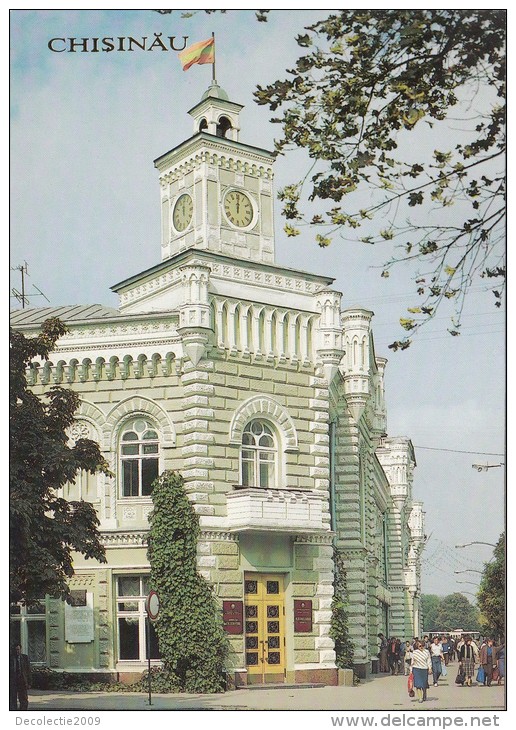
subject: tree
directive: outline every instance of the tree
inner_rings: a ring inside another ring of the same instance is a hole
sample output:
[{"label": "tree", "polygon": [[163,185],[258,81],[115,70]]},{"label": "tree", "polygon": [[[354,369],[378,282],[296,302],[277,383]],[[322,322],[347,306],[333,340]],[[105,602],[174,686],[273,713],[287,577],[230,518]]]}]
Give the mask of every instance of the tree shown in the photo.
[{"label": "tree", "polygon": [[[506,14],[504,10],[341,10],[310,26],[296,40],[303,52],[286,78],[257,89],[255,96],[258,103],[283,112],[271,120],[281,125],[281,135],[275,146],[278,155],[293,149],[305,149],[311,164],[303,179],[294,181],[280,192],[287,236],[299,235],[301,224],[315,226],[317,244],[327,247],[335,236],[359,238],[365,245],[395,244],[380,274],[387,278],[393,266],[403,261],[412,265],[417,301],[399,321],[407,334],[389,347],[403,350],[411,344],[410,336],[435,315],[443,301],[454,300],[451,335],[460,335],[460,316],[466,295],[472,284],[482,278],[494,294],[496,306],[500,308],[505,279],[505,32]],[[455,139],[451,127],[460,127],[460,136]],[[266,11],[260,11],[259,20],[267,20]],[[310,216],[303,213],[304,208],[313,210]]]},{"label": "tree", "polygon": [[480,619],[484,629],[500,638],[505,636],[505,611],[506,601],[505,578],[506,570],[505,547],[505,531],[500,537],[494,550],[493,560],[485,564],[478,592],[478,603],[481,615]]},{"label": "tree", "polygon": [[462,628],[466,630],[476,631],[480,629],[478,611],[462,593],[453,593],[442,598],[439,604],[435,618],[438,630],[450,631],[458,628]]},{"label": "tree", "polygon": [[442,628],[437,623],[436,617],[441,600],[442,600],[440,596],[432,594],[421,595],[421,599],[423,622],[423,629],[425,633],[436,630],[440,630]]},{"label": "tree", "polygon": [[166,471],[153,484],[152,498],[154,506],[150,518],[149,546],[148,553],[151,569],[151,585],[158,593],[160,600],[160,612],[156,625],[161,658],[171,686],[190,692],[217,692],[224,689],[224,674],[228,645],[221,623],[220,611],[211,587],[197,571],[197,543],[200,531],[198,518],[186,494],[182,477],[178,472]]},{"label": "tree", "polygon": [[28,388],[26,370],[34,357],[47,360],[57,341],[67,330],[57,318],[46,320],[38,337],[29,338],[14,330],[10,330],[10,388],[9,392],[10,424],[10,600],[32,605],[46,594],[65,599],[69,594],[67,579],[73,575],[72,551],[105,563],[104,547],[100,543],[98,529],[99,521],[92,505],[83,501],[68,501],[58,496],[58,489],[73,481],[80,470],[110,472],[97,444],[89,439],[80,439],[71,447],[68,442],[67,429],[72,425],[80,397],[71,390],[53,385],[41,398]]}]

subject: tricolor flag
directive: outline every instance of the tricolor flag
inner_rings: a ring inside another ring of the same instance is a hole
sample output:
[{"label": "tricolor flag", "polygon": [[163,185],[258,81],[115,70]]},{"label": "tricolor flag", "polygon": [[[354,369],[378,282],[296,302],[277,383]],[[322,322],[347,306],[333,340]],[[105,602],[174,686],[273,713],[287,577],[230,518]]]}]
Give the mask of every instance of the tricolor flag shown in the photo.
[{"label": "tricolor flag", "polygon": [[178,55],[184,71],[188,70],[193,64],[214,64],[215,60],[215,40],[212,36],[210,39],[198,42],[181,51]]}]

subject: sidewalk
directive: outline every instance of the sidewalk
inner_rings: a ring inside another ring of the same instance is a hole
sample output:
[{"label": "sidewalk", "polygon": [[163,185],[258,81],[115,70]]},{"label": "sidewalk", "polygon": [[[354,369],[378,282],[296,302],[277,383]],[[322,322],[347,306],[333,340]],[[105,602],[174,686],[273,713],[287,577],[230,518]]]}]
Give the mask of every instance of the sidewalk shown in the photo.
[{"label": "sidewalk", "polygon": [[229,691],[223,694],[206,695],[184,694],[153,694],[151,707],[146,693],[93,693],[63,692],[34,690],[29,693],[29,711],[50,711],[61,710],[90,712],[116,710],[122,711],[207,710],[243,711],[248,710],[279,710],[302,711],[308,710],[349,711],[440,711],[458,710],[465,711],[492,711],[505,709],[505,687],[494,685],[490,687],[477,686],[463,687],[454,685],[455,673],[451,665],[449,676],[440,679],[439,686],[429,688],[427,702],[419,704],[415,698],[409,698],[407,690],[407,678],[403,676],[374,675],[354,687],[338,687],[259,689],[245,689]]}]

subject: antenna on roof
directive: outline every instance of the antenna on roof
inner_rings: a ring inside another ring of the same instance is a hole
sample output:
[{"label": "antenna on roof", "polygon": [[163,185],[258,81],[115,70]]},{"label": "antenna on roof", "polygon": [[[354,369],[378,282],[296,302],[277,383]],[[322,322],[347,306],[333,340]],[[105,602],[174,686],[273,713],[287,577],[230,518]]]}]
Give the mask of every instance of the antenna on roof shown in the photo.
[{"label": "antenna on roof", "polygon": [[37,296],[43,296],[49,304],[51,302],[40,289],[33,284],[33,289],[35,289],[37,293],[26,294],[25,289],[25,276],[28,276],[28,266],[26,260],[23,265],[19,265],[15,267],[11,267],[11,270],[16,271],[20,271],[21,277],[21,291],[18,291],[14,286],[11,290],[12,296],[20,302],[23,308],[30,303],[30,298]]}]

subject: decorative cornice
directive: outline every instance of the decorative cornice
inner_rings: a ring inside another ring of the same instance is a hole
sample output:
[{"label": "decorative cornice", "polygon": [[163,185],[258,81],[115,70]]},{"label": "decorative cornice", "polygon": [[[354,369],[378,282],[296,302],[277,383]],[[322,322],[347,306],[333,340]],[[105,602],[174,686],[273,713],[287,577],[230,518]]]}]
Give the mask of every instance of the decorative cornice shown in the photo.
[{"label": "decorative cornice", "polygon": [[148,530],[141,530],[139,531],[133,531],[101,532],[100,542],[107,548],[124,548],[130,546],[147,547],[147,542]]},{"label": "decorative cornice", "polygon": [[155,167],[161,172],[160,179],[166,182],[171,182],[204,164],[220,167],[231,170],[238,170],[256,176],[272,177],[274,159],[272,153],[261,148],[254,147],[230,140],[220,138],[203,133],[199,133],[163,155],[155,161]]},{"label": "decorative cornice", "polygon": [[282,291],[313,295],[317,293],[324,284],[310,280],[296,272],[284,272],[284,273],[260,270],[243,262],[241,263],[222,263],[214,262],[211,267],[212,277],[222,278],[226,281],[230,281],[242,283],[247,283],[263,286],[269,289],[277,289]]},{"label": "decorative cornice", "polygon": [[297,544],[305,544],[328,545],[332,545],[334,539],[335,533],[329,531],[324,534],[304,535],[299,535],[295,538],[294,542]]},{"label": "decorative cornice", "polygon": [[200,533],[200,540],[208,542],[213,541],[238,542],[238,535],[226,531],[208,530],[202,530]]},{"label": "decorative cornice", "polygon": [[[212,275],[217,271],[219,276],[227,278],[226,271],[216,267],[229,267],[228,275],[232,276],[233,269],[245,269],[258,274],[272,277],[271,281],[263,281],[267,286],[276,284],[276,277],[280,277],[277,287],[284,290],[287,286],[282,277],[294,281],[298,279],[302,282],[308,282],[307,290],[311,294],[333,283],[334,278],[315,274],[270,263],[237,259],[211,251],[209,252],[196,249],[189,249],[174,256],[149,269],[142,272],[111,287],[116,293],[125,292],[143,285],[161,288],[180,279],[180,267],[186,264],[202,264],[206,263],[211,267]],[[247,280],[246,275],[237,275],[234,280],[243,281]],[[253,279],[250,280],[258,283],[263,280]],[[294,290],[299,287],[296,283]]]}]

